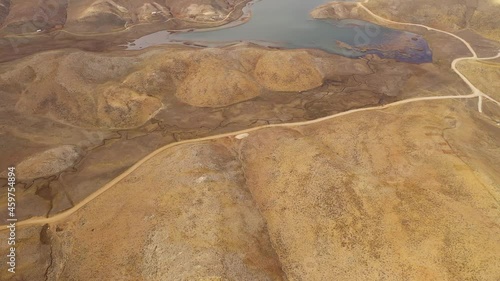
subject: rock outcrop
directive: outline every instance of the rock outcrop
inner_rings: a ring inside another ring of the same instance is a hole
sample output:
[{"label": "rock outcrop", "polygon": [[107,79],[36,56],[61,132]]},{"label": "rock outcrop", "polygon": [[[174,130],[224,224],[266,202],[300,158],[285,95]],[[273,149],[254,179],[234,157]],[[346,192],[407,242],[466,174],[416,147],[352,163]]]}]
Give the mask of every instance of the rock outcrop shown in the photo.
[{"label": "rock outcrop", "polygon": [[[57,213],[82,200],[156,148],[174,141],[208,136],[273,123],[302,121],[318,118],[356,108],[374,106],[406,98],[433,95],[464,95],[470,92],[455,73],[433,64],[414,65],[379,59],[375,56],[368,56],[362,59],[351,59],[315,50],[294,50],[280,51],[247,45],[241,45],[221,49],[213,48],[162,47],[136,52],[99,53],[84,52],[73,49],[40,53],[18,61],[0,64],[0,119],[4,121],[0,127],[0,170],[54,147],[73,145],[81,149],[84,157],[74,168],[58,177],[56,172],[45,179],[35,182],[28,192],[19,193],[20,204],[32,206],[19,214],[19,219]],[[261,81],[255,72],[266,59],[266,75],[280,78]],[[40,190],[51,190],[49,195],[38,196]],[[288,71],[280,73],[288,58]],[[268,53],[280,59],[267,60]],[[311,78],[317,78],[315,84],[310,83]],[[303,72],[304,66],[312,72]]]},{"label": "rock outcrop", "polygon": [[[6,77],[31,70],[36,73],[36,79],[27,84],[18,81],[18,85],[24,89],[17,102],[15,108],[20,112],[48,117],[64,123],[87,128],[97,127],[102,128],[127,128],[140,126],[162,107],[161,101],[144,93],[138,93],[130,89],[111,84],[109,80],[120,78],[130,69],[132,60],[120,60],[87,53],[75,53],[63,54],[59,52],[51,52],[38,56],[17,70],[5,73]],[[37,61],[43,61],[43,64],[38,64]],[[58,60],[53,59],[58,56]]]}]

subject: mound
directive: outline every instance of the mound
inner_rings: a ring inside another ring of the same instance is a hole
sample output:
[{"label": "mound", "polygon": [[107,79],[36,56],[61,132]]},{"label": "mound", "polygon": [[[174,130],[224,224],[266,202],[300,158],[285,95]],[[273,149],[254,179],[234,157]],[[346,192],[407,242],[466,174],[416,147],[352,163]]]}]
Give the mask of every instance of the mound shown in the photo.
[{"label": "mound", "polygon": [[474,13],[469,20],[468,26],[473,29],[477,31],[482,35],[493,40],[500,41],[500,26],[498,23],[498,16],[500,13],[500,1],[496,0],[489,0],[485,1],[478,1],[478,7],[474,11]]},{"label": "mound", "polygon": [[131,21],[131,16],[128,10],[123,6],[119,5],[112,0],[101,0],[94,2],[91,6],[84,10],[82,14],[78,17],[77,21],[83,24],[95,27],[99,26],[98,30],[117,28],[124,27],[127,22]]},{"label": "mound", "polygon": [[217,21],[223,19],[239,1],[235,0],[223,1],[225,0],[199,0],[195,1],[170,1],[169,6],[174,16],[178,18],[183,18],[190,19],[198,21]]},{"label": "mound", "polygon": [[16,110],[23,113],[47,117],[63,123],[86,128],[115,128],[120,129],[140,126],[162,107],[160,100],[145,93],[139,93],[131,89],[118,85],[127,74],[132,71],[131,68],[136,59],[123,57],[109,57],[88,53],[68,51],[56,51],[37,55],[5,73],[7,82],[9,77],[25,77],[26,82],[21,81],[8,87],[19,88],[21,93],[16,104]]},{"label": "mound", "polygon": [[[30,180],[43,177],[51,176],[59,173],[76,164],[76,163],[81,157],[79,149],[75,146],[69,145],[65,145],[53,148],[34,155],[20,162],[16,167],[16,175],[18,175],[18,180]],[[6,176],[3,172],[1,176]]]},{"label": "mound", "polygon": [[338,3],[335,2],[323,5],[316,8],[310,13],[311,17],[319,19],[331,18],[339,20],[342,19],[354,19],[359,18],[358,9],[356,3]]},{"label": "mound", "polygon": [[0,0],[0,27],[1,25],[8,14],[9,12],[10,4],[10,0]]},{"label": "mound", "polygon": [[205,107],[216,107],[225,106],[247,100],[260,95],[261,90],[259,85],[255,82],[251,76],[241,71],[237,66],[237,62],[235,61],[213,57],[207,57],[191,65],[188,71],[188,75],[177,89],[176,96],[179,100],[194,106]]},{"label": "mound", "polygon": [[55,0],[37,1],[34,3],[27,1],[9,1],[4,0],[0,2],[0,25],[2,22],[2,18],[4,18],[3,23],[0,30],[1,34],[5,34],[9,35],[13,33],[19,34],[36,32],[38,30],[49,30],[56,27],[61,27],[65,24],[67,17],[68,0]]},{"label": "mound", "polygon": [[314,61],[314,58],[305,51],[271,51],[265,53],[259,60],[255,68],[254,74],[258,82],[269,90],[278,91],[294,91],[296,92],[309,90],[321,86],[324,78],[322,74],[318,69]]}]

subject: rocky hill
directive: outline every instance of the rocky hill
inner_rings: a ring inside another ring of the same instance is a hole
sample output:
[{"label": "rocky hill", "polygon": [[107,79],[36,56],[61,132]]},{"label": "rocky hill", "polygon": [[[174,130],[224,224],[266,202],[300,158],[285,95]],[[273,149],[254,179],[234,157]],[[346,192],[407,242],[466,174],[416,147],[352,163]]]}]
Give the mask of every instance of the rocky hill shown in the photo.
[{"label": "rocky hill", "polygon": [[115,31],[138,24],[169,21],[170,20],[184,20],[195,26],[197,22],[201,24],[219,24],[228,18],[242,1],[231,0],[227,1],[219,0],[214,1],[204,0],[189,1],[169,0],[150,1],[136,0],[52,0],[31,2],[20,0],[1,0],[0,5],[0,34],[16,34],[31,33],[39,31],[47,31],[55,29],[62,29],[79,33],[94,33]]}]

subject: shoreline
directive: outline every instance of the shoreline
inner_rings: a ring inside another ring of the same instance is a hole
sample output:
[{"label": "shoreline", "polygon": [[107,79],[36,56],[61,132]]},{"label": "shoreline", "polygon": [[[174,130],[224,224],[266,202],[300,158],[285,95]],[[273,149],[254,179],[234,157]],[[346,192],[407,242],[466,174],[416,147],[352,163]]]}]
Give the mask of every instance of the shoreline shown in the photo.
[{"label": "shoreline", "polygon": [[[124,50],[123,46],[136,39],[153,33],[166,30],[175,32],[183,30],[201,30],[211,28],[225,28],[227,25],[237,21],[246,15],[243,10],[247,5],[257,0],[242,0],[229,11],[225,18],[219,21],[211,22],[191,21],[186,19],[170,18],[164,21],[156,22],[139,23],[109,32],[95,33],[78,33],[62,29],[58,29],[37,33],[29,33],[0,36],[0,63],[8,62],[28,56],[40,52],[71,48],[76,48],[84,51],[101,52],[106,52],[120,50]],[[200,26],[195,28],[189,26],[189,24],[196,24]],[[187,25],[187,27],[179,29],[179,25]]]}]

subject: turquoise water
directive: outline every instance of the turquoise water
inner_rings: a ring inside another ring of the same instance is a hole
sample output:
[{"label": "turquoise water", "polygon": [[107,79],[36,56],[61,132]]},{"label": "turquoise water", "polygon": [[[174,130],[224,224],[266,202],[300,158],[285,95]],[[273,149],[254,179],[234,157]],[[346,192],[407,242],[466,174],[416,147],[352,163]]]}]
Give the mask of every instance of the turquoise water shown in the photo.
[{"label": "turquoise water", "polygon": [[[359,57],[368,54],[377,54],[382,57],[391,58],[401,61],[417,63],[432,61],[432,53],[426,41],[422,36],[403,31],[390,29],[360,20],[320,20],[311,18],[309,14],[314,8],[330,1],[320,0],[261,0],[252,3],[246,8],[251,10],[251,18],[247,22],[225,28],[217,28],[185,32],[172,33],[167,31],[162,31],[142,37],[129,44],[128,49],[141,49],[149,46],[172,43],[186,42],[206,46],[222,46],[244,41],[269,46],[288,48],[313,48],[350,57]],[[338,44],[340,41],[349,45],[354,48],[345,48]]]}]

